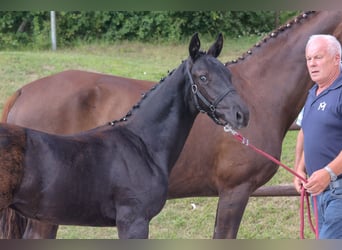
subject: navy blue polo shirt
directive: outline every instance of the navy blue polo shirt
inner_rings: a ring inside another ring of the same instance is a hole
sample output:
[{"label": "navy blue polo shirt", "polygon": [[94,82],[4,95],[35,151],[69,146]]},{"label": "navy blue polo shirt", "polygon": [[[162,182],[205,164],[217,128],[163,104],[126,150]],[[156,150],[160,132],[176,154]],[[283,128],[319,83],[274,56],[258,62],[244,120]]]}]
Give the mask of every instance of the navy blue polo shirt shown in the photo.
[{"label": "navy blue polo shirt", "polygon": [[304,107],[304,111],[302,123],[302,127],[304,135],[304,142],[305,164],[308,175],[311,175],[315,171],[322,168],[332,161],[340,152],[342,149],[342,75],[341,73],[332,85],[317,96],[315,94],[318,87],[316,83],[310,90]]}]

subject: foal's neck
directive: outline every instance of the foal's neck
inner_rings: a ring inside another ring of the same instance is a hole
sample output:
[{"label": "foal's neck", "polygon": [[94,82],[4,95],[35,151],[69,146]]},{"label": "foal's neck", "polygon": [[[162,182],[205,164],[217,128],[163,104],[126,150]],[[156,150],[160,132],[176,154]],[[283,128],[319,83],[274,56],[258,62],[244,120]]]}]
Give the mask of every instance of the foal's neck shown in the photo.
[{"label": "foal's neck", "polygon": [[179,67],[170,75],[163,80],[153,91],[149,92],[147,97],[141,103],[139,109],[137,109],[127,123],[127,128],[137,135],[145,144],[156,163],[166,165],[169,172],[177,159],[184,145],[191,128],[198,113],[195,109],[190,108],[188,103],[191,99],[190,83],[186,81],[186,64],[184,63]]}]

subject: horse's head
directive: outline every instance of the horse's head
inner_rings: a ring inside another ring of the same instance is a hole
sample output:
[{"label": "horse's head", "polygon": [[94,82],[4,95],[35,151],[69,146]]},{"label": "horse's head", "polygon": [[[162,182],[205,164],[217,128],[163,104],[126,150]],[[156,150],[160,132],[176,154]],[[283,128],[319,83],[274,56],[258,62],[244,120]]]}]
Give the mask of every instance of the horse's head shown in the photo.
[{"label": "horse's head", "polygon": [[200,41],[197,32],[192,38],[189,47],[190,56],[188,60],[188,72],[193,95],[193,100],[197,109],[208,114],[217,124],[222,125],[230,124],[234,128],[240,128],[245,126],[248,124],[249,116],[249,111],[246,105],[236,91],[231,81],[231,74],[228,68],[227,68],[219,61],[216,58],[221,52],[223,44],[223,37],[220,33],[215,43],[212,45],[207,53],[200,51]]}]

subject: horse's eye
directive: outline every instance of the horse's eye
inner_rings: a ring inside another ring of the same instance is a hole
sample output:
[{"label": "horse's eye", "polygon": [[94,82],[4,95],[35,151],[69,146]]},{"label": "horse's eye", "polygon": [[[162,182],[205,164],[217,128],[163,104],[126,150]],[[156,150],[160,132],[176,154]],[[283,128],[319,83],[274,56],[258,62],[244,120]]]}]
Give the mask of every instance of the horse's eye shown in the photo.
[{"label": "horse's eye", "polygon": [[207,77],[205,75],[201,75],[200,78],[200,79],[202,82],[206,82],[207,81]]}]

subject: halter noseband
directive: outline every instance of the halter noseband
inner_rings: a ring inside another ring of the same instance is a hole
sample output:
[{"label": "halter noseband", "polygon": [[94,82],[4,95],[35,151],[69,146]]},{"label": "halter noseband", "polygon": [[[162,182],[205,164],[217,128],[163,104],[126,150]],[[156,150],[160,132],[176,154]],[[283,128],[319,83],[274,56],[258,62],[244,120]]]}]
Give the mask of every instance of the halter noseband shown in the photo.
[{"label": "halter noseband", "polygon": [[[212,102],[205,97],[199,90],[197,85],[196,84],[193,80],[190,70],[189,63],[187,65],[187,73],[189,78],[194,99],[195,105],[198,111],[202,113],[206,113],[214,120],[216,124],[223,126],[227,124],[222,122],[217,118],[216,113],[216,109],[218,104],[222,101],[224,97],[231,93],[236,92],[235,90],[231,89],[226,89],[217,99]],[[204,105],[205,105],[208,110],[208,111],[203,110],[199,104],[198,98],[199,99],[200,99]]]}]

